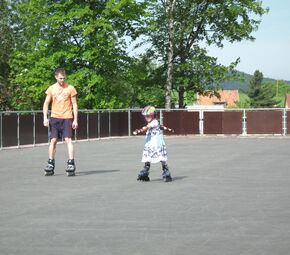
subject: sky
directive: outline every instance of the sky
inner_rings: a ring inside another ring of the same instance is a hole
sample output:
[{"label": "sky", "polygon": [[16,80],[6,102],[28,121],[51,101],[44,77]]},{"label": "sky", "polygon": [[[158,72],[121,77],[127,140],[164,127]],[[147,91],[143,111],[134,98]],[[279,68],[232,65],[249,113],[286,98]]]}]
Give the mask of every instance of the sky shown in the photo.
[{"label": "sky", "polygon": [[257,70],[261,71],[263,73],[264,77],[271,78],[278,80],[286,80],[290,81],[290,0],[263,0],[263,7],[269,7],[269,13],[262,16],[258,30],[252,34],[256,39],[254,42],[248,41],[237,42],[232,44],[227,42],[222,50],[216,47],[212,47],[208,49],[209,55],[217,57],[220,64],[228,65],[239,57],[240,57],[240,62],[237,67],[237,70],[252,74]]}]

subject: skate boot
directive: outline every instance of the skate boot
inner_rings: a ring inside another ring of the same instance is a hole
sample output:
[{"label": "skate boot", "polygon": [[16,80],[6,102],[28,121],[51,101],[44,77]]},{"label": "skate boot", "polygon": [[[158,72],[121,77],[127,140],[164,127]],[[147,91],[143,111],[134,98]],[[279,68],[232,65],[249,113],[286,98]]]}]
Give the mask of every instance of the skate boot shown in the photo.
[{"label": "skate boot", "polygon": [[45,176],[50,176],[54,175],[55,161],[54,159],[49,159],[47,163],[47,165],[44,170],[45,172]]},{"label": "skate boot", "polygon": [[76,169],[74,159],[71,159],[67,161],[67,168],[66,170],[67,176],[75,176],[75,171]]},{"label": "skate boot", "polygon": [[138,175],[138,176],[137,180],[140,181],[146,181],[144,182],[150,181],[149,175],[150,163],[148,162],[146,162],[143,169],[142,169]]},{"label": "skate boot", "polygon": [[170,172],[168,168],[168,165],[166,164],[162,164],[162,171],[163,169],[162,177],[164,182],[171,182],[172,180],[172,178]]}]

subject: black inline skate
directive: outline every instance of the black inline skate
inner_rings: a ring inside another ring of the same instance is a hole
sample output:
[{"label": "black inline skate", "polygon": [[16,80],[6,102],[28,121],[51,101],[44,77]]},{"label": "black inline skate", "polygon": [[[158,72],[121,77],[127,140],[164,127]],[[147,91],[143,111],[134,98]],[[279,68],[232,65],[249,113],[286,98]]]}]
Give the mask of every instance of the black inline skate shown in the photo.
[{"label": "black inline skate", "polygon": [[138,175],[138,176],[137,180],[139,181],[143,181],[147,182],[150,181],[149,174],[150,167],[150,163],[148,162],[146,162],[143,169],[142,169]]},{"label": "black inline skate", "polygon": [[76,168],[75,164],[74,159],[71,159],[67,161],[67,168],[66,170],[67,176],[75,176],[75,172]]},{"label": "black inline skate", "polygon": [[164,182],[171,182],[172,180],[172,178],[170,172],[168,168],[168,165],[166,164],[162,164],[162,171],[163,169],[162,177]]},{"label": "black inline skate", "polygon": [[54,175],[55,161],[54,159],[49,159],[47,163],[47,165],[44,170],[45,172],[45,176],[52,176]]}]

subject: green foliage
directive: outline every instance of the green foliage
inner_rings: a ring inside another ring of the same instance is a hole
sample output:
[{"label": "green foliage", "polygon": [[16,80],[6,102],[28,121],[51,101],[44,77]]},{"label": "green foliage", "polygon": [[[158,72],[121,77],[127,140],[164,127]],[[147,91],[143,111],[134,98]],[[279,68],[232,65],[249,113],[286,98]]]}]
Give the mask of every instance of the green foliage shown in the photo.
[{"label": "green foliage", "polygon": [[241,100],[237,103],[237,107],[235,108],[249,108],[251,107],[250,100],[250,99],[246,93],[240,91],[239,93],[240,99]]},{"label": "green foliage", "polygon": [[[68,82],[78,89],[78,102],[80,108],[114,108],[141,107],[150,103],[162,108],[165,103],[164,85],[166,81],[167,53],[169,42],[165,1],[157,0],[86,0],[82,1],[76,0],[0,0],[0,39],[0,108],[7,108],[19,110],[41,109],[47,87],[55,82],[53,72],[58,67],[64,67],[68,74]],[[176,0],[173,14],[174,22],[173,96],[172,105],[178,102],[180,107],[190,104],[194,99],[196,92],[220,89],[222,81],[227,80],[234,75],[233,70],[239,60],[226,67],[218,64],[217,59],[208,55],[205,46],[214,44],[222,48],[224,39],[233,42],[246,39],[253,40],[251,34],[258,26],[260,16],[267,12],[262,6],[260,1],[236,0],[215,1],[209,0]],[[129,56],[128,51],[129,45],[141,35],[149,41],[152,46],[144,55],[137,57]]]},{"label": "green foliage", "polygon": [[267,82],[264,84],[270,88],[271,88],[272,94],[274,94],[275,95],[274,100],[275,100],[277,104],[275,105],[278,107],[285,107],[285,99],[287,94],[290,94],[290,87],[289,82],[285,81],[270,81],[272,82]]},{"label": "green foliage", "polygon": [[165,80],[164,71],[163,67],[153,64],[149,58],[145,55],[139,58],[134,60],[130,66],[128,70],[126,85],[129,90],[127,93],[130,92],[132,96],[130,107],[143,107],[149,104],[153,105],[160,108],[164,106],[165,99],[163,85]]},{"label": "green foliage", "polygon": [[250,99],[250,106],[254,108],[273,107],[277,105],[277,101],[274,98],[274,94],[272,89],[271,86],[267,85],[262,85],[263,81],[263,74],[257,70],[256,70],[252,79],[250,82],[250,89],[248,95]]}]

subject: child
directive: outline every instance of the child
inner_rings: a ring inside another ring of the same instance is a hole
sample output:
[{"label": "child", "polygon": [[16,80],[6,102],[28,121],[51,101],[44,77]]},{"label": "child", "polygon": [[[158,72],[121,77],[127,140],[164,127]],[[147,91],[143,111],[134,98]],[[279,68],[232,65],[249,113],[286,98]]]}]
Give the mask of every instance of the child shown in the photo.
[{"label": "child", "polygon": [[172,132],[173,130],[161,125],[156,118],[156,111],[155,107],[149,105],[142,110],[142,114],[145,118],[148,124],[140,129],[135,130],[133,133],[135,135],[146,132],[145,141],[145,146],[143,152],[142,162],[145,163],[144,167],[140,172],[138,176],[137,180],[142,181],[150,181],[149,176],[150,164],[153,163],[161,162],[163,171],[162,175],[164,182],[171,182],[172,180],[168,167],[167,162],[167,154],[165,142],[164,142],[162,130],[167,130]]}]

